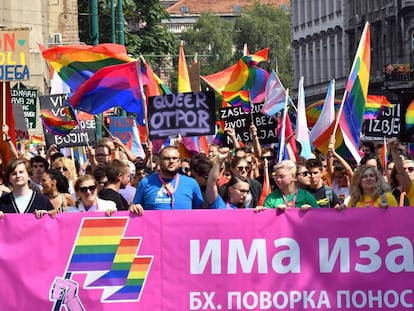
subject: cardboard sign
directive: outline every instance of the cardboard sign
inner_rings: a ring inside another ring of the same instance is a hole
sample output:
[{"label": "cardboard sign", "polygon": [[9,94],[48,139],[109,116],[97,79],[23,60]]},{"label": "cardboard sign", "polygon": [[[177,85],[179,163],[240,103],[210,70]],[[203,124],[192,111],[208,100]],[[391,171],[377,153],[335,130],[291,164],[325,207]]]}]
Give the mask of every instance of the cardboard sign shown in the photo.
[{"label": "cardboard sign", "polygon": [[[276,133],[277,122],[274,118],[266,116],[260,112],[260,110],[264,104],[253,104],[251,112],[245,112],[242,107],[227,107],[219,109],[220,115],[220,119],[225,121],[225,128],[234,128],[236,133],[237,140],[247,144],[253,140],[250,134],[249,128],[252,123],[257,127],[257,133],[261,144],[277,143],[278,139]],[[226,134],[223,143],[224,146],[232,146],[232,141]]]},{"label": "cardboard sign", "polygon": [[29,65],[30,60],[29,31],[30,30],[21,28],[23,29],[0,29],[0,81],[30,80]]},{"label": "cardboard sign", "polygon": [[148,109],[148,115],[149,135],[151,139],[166,138],[180,134],[183,136],[193,136],[212,135],[215,131],[215,98],[213,92],[192,92],[188,93],[182,93],[151,97],[149,98]]},{"label": "cardboard sign", "polygon": [[11,98],[12,104],[20,105],[22,107],[24,116],[26,123],[27,129],[36,129],[36,106],[38,93],[36,89],[32,89],[13,87],[11,90]]},{"label": "cardboard sign", "polygon": [[[47,147],[55,143],[59,148],[79,146],[85,146],[88,144],[92,146],[96,145],[96,124],[93,116],[84,112],[77,112],[77,117],[82,128],[76,127],[68,134],[65,136],[61,136],[50,133],[46,131],[44,133]],[[58,95],[42,96],[39,97],[41,109],[48,109],[58,116],[63,116],[62,109],[67,98],[67,94],[56,94]]]}]

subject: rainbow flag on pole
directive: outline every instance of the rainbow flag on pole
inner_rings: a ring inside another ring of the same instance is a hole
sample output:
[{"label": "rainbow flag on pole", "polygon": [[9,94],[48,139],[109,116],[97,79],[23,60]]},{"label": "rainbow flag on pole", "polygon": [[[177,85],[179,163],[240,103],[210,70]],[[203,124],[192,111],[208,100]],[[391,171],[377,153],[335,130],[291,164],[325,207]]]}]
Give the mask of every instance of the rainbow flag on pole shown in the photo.
[{"label": "rainbow flag on pole", "polygon": [[135,61],[127,55],[127,52],[125,46],[111,43],[106,43],[95,46],[83,45],[78,45],[58,46],[46,49],[41,45],[39,45],[43,57],[56,71],[65,83],[74,91],[100,69],[109,66]]}]

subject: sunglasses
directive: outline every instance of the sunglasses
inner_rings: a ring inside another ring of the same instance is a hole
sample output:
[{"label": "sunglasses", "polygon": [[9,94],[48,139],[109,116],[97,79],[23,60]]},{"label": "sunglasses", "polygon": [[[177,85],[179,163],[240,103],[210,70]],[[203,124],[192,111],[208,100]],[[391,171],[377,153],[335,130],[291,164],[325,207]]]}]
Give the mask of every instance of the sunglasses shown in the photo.
[{"label": "sunglasses", "polygon": [[55,169],[61,171],[63,170],[64,172],[68,171],[68,168],[64,166],[60,167],[56,167]]},{"label": "sunglasses", "polygon": [[92,186],[82,187],[79,188],[80,192],[85,193],[87,193],[88,189],[90,192],[94,192],[96,189],[97,188],[96,185],[90,185]]},{"label": "sunglasses", "polygon": [[246,170],[246,171],[250,168],[247,166],[237,166],[239,167],[235,167],[240,171]]},{"label": "sunglasses", "polygon": [[303,171],[305,172],[299,172],[295,175],[299,176],[303,176],[306,177],[310,174],[309,173],[308,171]]},{"label": "sunglasses", "polygon": [[414,172],[414,167],[405,167],[404,170],[409,172],[410,173]]}]

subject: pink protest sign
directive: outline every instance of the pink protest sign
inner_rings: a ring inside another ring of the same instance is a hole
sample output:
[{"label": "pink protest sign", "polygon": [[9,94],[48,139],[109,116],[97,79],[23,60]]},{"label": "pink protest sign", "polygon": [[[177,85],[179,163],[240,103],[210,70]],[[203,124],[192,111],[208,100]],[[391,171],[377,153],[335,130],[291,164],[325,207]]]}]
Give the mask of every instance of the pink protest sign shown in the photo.
[{"label": "pink protest sign", "polygon": [[39,310],[189,310],[362,310],[412,309],[414,302],[412,275],[414,271],[413,248],[414,208],[390,208],[386,210],[368,208],[364,209],[349,209],[344,212],[327,209],[317,209],[303,213],[295,208],[279,215],[271,209],[257,214],[250,210],[146,211],[143,217],[131,217],[126,211],[109,218],[99,214],[73,213],[59,214],[55,220],[48,217],[38,220],[32,215],[6,215],[0,222],[0,278],[2,285],[0,291],[0,310],[32,310],[34,305]]}]

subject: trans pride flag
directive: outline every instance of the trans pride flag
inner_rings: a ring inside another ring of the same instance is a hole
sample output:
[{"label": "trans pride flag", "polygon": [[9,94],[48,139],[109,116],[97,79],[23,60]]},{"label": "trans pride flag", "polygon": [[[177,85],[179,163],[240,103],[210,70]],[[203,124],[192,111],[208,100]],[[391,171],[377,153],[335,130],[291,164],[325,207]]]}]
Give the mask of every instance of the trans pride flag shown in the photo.
[{"label": "trans pride flag", "polygon": [[81,45],[58,46],[47,49],[40,45],[39,47],[45,60],[53,67],[65,83],[74,91],[100,69],[108,66],[135,61],[128,56],[125,46],[111,43],[106,43],[95,46]]},{"label": "trans pride flag", "polygon": [[142,82],[145,86],[148,82],[148,76],[146,75],[145,68],[140,66],[139,61],[124,64],[105,67],[97,72],[79,88],[75,92],[68,100],[71,106],[78,110],[93,114],[97,114],[105,111],[115,106],[119,106],[128,112],[137,114],[137,120],[143,125],[144,113],[143,101],[139,79],[140,74],[142,77]]}]

